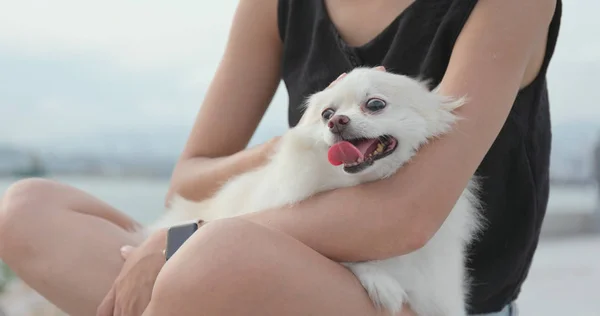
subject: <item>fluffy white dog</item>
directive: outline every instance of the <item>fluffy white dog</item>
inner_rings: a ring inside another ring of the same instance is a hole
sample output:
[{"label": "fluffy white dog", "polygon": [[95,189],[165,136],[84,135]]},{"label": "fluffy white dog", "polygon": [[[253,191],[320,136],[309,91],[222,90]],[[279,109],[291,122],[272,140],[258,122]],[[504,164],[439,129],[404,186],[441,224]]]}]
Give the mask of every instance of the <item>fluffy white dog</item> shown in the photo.
[{"label": "fluffy white dog", "polygon": [[[276,151],[268,164],[231,179],[210,199],[197,203],[178,197],[174,200],[171,209],[153,228],[169,226],[196,219],[211,220],[288,205],[306,199],[319,192],[355,185],[388,177],[393,174],[415,154],[419,147],[432,138],[448,132],[456,119],[453,110],[462,105],[464,101],[448,98],[428,89],[422,82],[404,76],[367,68],[356,68],[332,87],[312,95],[308,100],[306,111],[298,125],[283,135]],[[408,303],[419,316],[453,316],[466,315],[465,299],[466,295],[465,248],[474,237],[479,227],[475,182],[471,181],[439,230],[424,247],[411,253],[383,260],[351,263],[344,263],[359,279],[376,306],[394,313],[401,311],[403,304]]]}]

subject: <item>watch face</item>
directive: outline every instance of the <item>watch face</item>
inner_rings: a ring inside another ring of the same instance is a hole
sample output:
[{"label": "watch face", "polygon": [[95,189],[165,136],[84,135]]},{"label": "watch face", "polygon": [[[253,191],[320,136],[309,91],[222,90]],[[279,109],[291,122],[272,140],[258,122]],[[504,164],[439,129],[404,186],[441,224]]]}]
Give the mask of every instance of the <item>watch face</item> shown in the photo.
[{"label": "watch face", "polygon": [[167,242],[165,255],[167,261],[181,246],[194,232],[198,230],[198,223],[190,223],[172,227],[168,230],[167,237]]}]

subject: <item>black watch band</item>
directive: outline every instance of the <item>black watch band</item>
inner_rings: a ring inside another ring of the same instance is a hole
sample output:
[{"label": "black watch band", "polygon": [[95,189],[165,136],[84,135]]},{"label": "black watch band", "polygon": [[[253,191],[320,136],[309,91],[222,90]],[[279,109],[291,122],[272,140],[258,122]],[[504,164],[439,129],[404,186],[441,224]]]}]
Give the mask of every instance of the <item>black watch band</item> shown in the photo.
[{"label": "black watch band", "polygon": [[165,261],[169,260],[187,239],[195,233],[200,227],[206,223],[204,220],[199,220],[194,222],[177,225],[169,228],[167,233],[167,237],[165,253]]}]

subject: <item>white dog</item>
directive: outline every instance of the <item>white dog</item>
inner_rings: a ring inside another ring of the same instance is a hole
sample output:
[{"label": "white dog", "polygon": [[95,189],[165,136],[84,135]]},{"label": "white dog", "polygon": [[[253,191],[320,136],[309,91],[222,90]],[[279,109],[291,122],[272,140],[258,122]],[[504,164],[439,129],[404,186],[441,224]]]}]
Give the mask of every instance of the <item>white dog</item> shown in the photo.
[{"label": "white dog", "polygon": [[[316,193],[389,177],[411,158],[419,148],[430,139],[449,131],[456,118],[452,111],[463,104],[463,100],[454,100],[429,90],[423,83],[404,76],[367,68],[356,68],[332,87],[312,95],[308,100],[306,111],[298,125],[284,134],[276,151],[268,164],[231,179],[210,199],[198,203],[187,201],[179,197],[174,200],[171,209],[153,228],[169,226],[196,219],[211,220],[288,205],[308,198]],[[466,315],[465,300],[466,296],[465,249],[478,230],[478,212],[474,180],[464,191],[448,217],[434,237],[423,248],[408,254],[383,260],[343,264],[357,276],[376,306],[397,314],[405,302],[420,316],[453,316]]]}]

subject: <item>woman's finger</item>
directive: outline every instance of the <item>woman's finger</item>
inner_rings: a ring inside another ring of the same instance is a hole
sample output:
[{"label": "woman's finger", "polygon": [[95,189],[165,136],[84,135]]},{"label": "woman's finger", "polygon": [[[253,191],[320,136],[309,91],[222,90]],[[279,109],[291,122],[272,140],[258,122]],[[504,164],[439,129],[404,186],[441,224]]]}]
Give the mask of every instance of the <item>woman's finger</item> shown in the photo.
[{"label": "woman's finger", "polygon": [[96,316],[113,316],[114,314],[115,302],[116,294],[115,289],[113,286],[107,295],[103,300],[97,309],[97,313]]},{"label": "woman's finger", "polygon": [[122,258],[126,260],[133,251],[135,248],[135,247],[128,245],[127,245],[120,248],[120,251]]}]

